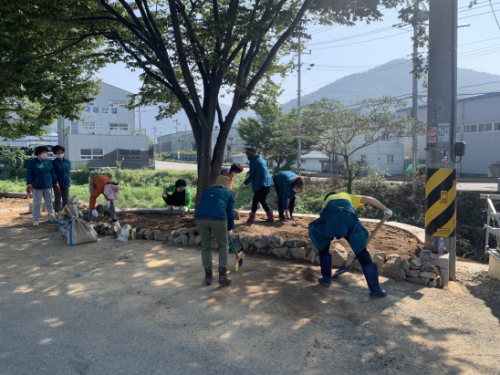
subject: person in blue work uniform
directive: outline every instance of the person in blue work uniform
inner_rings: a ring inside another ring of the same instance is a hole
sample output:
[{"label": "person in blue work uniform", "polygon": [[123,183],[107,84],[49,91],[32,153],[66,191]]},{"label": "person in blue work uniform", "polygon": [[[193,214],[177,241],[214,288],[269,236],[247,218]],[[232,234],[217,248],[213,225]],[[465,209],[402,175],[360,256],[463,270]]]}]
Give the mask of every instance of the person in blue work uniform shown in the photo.
[{"label": "person in blue work uniform", "polygon": [[228,252],[228,236],[231,235],[234,227],[234,199],[230,185],[230,181],[229,177],[223,176],[219,176],[214,185],[203,192],[197,208],[195,216],[202,243],[202,263],[205,270],[205,281],[206,285],[211,285],[213,277],[212,268],[212,235],[217,241],[219,252],[219,284],[226,285],[231,283],[232,279],[227,276]]},{"label": "person in blue work uniform", "polygon": [[370,204],[375,207],[381,209],[385,215],[392,216],[392,211],[373,197],[357,195],[353,195],[346,193],[330,193],[325,198],[322,211],[320,217],[309,224],[309,235],[319,253],[320,260],[321,276],[318,281],[325,286],[330,286],[332,278],[332,257],[329,251],[331,241],[335,238],[339,239],[345,237],[356,256],[361,266],[370,291],[370,298],[374,299],[384,297],[387,295],[386,291],[381,289],[379,283],[377,265],[373,263],[371,256],[366,248],[368,237],[368,233],[360,221],[356,212],[356,209],[366,204]]},{"label": "person in blue work uniform", "polygon": [[[59,192],[55,192],[54,209],[56,213],[60,212],[68,203],[70,183],[70,174],[71,166],[69,160],[64,158],[65,152],[65,147],[57,145],[52,148],[53,153],[56,157],[56,159],[52,160],[52,164],[59,183],[60,190]],[[61,203],[61,197],[62,199],[62,206]]]},{"label": "person in blue work uniform", "polygon": [[293,220],[293,214],[296,198],[296,194],[302,192],[304,187],[304,181],[302,177],[290,171],[281,171],[274,176],[273,180],[278,199],[278,204],[279,220],[283,222],[289,220]]},{"label": "person in blue work uniform", "polygon": [[260,203],[267,215],[267,219],[266,222],[274,222],[273,213],[266,202],[267,197],[270,191],[270,188],[273,184],[273,180],[268,170],[266,163],[257,153],[256,148],[247,148],[246,153],[249,163],[249,168],[250,166],[249,175],[241,187],[244,187],[252,183],[252,190],[254,193],[252,204],[251,212],[247,221],[250,224],[254,223],[258,205]]},{"label": "person in blue work uniform", "polygon": [[39,224],[42,197],[45,202],[47,212],[49,216],[49,223],[53,212],[52,187],[55,192],[59,192],[60,189],[57,177],[50,160],[47,160],[49,149],[45,146],[39,146],[35,148],[35,158],[28,161],[26,175],[26,183],[27,185],[26,192],[33,195],[33,225],[35,226]]}]

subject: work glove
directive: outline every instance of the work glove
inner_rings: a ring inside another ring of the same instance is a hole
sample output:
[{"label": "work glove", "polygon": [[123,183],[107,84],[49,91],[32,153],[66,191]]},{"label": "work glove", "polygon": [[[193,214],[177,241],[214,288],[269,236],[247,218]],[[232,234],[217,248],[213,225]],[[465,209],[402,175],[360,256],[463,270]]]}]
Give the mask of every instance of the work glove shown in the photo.
[{"label": "work glove", "polygon": [[229,237],[230,236],[233,234],[233,230],[230,230],[227,232]]},{"label": "work glove", "polygon": [[33,193],[33,187],[30,185],[28,185],[26,189],[27,194],[29,194],[29,195]]},{"label": "work glove", "polygon": [[390,217],[394,214],[393,213],[392,210],[388,209],[386,210],[388,211],[384,211],[384,215],[386,215]]},{"label": "work glove", "polygon": [[56,184],[54,187],[54,191],[55,193],[59,193],[60,192],[60,188],[59,184]]},{"label": "work glove", "polygon": [[92,210],[92,216],[95,218],[97,218],[99,215],[97,211],[98,210],[93,209],[95,210]]},{"label": "work glove", "polygon": [[111,202],[111,201],[107,200],[109,201],[106,201],[106,206],[109,210]]},{"label": "work glove", "polygon": [[165,198],[167,198],[167,193],[163,193],[162,197]]}]

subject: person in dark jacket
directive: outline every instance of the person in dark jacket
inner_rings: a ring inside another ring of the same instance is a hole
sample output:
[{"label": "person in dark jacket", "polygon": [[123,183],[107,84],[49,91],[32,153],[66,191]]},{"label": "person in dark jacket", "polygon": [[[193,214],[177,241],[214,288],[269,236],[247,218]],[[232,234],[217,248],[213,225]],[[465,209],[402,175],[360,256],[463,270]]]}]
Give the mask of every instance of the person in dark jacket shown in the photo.
[{"label": "person in dark jacket", "polygon": [[[56,213],[60,212],[68,203],[70,183],[70,174],[71,166],[69,160],[64,158],[65,150],[64,146],[57,145],[52,148],[53,153],[56,157],[56,159],[52,160],[52,164],[59,183],[60,190],[59,192],[55,192],[54,209]],[[61,197],[62,199],[62,207],[61,204]]]},{"label": "person in dark jacket", "polygon": [[251,211],[247,223],[251,224],[254,223],[256,212],[259,202],[267,215],[267,219],[266,222],[274,222],[274,217],[272,212],[266,202],[267,197],[270,191],[270,188],[273,184],[273,180],[268,170],[268,168],[265,162],[257,153],[256,148],[247,148],[246,153],[249,163],[250,170],[247,178],[241,187],[244,187],[252,183],[252,190],[254,194]]},{"label": "person in dark jacket", "polygon": [[196,220],[202,243],[202,263],[205,270],[205,281],[206,285],[211,285],[213,276],[212,269],[212,233],[217,242],[219,251],[219,284],[228,284],[233,280],[227,277],[228,251],[228,235],[231,235],[234,227],[234,198],[231,192],[230,181],[228,177],[224,176],[219,176],[214,185],[203,192],[196,211]]},{"label": "person in dark jacket", "polygon": [[225,176],[230,178],[230,184],[231,188],[232,188],[234,176],[243,172],[244,168],[243,167],[240,163],[234,163],[230,166],[226,166],[222,167],[220,175]]},{"label": "person in dark jacket", "polygon": [[46,146],[40,146],[35,149],[35,158],[31,159],[27,164],[26,181],[27,187],[26,192],[33,195],[33,225],[39,225],[41,203],[43,198],[49,218],[49,222],[53,222],[50,219],[53,214],[52,187],[55,192],[61,192],[56,174],[51,163],[47,158],[49,150]]},{"label": "person in dark jacket", "polygon": [[302,192],[304,185],[304,181],[302,177],[290,171],[281,171],[274,176],[273,180],[278,199],[279,220],[284,222],[288,220],[293,220],[293,214],[296,198],[296,194]]},{"label": "person in dark jacket", "polygon": [[323,210],[319,218],[310,223],[309,228],[309,235],[319,253],[320,261],[321,276],[318,281],[325,286],[330,286],[332,278],[332,257],[329,251],[331,241],[335,238],[339,239],[345,237],[356,256],[361,266],[370,291],[370,298],[374,299],[384,297],[387,295],[386,291],[381,289],[379,283],[377,265],[373,263],[371,256],[366,248],[368,237],[368,233],[357,216],[356,209],[366,204],[370,204],[384,211],[385,215],[392,216],[392,211],[373,197],[357,195],[353,195],[346,193],[330,193],[325,198],[323,206]]},{"label": "person in dark jacket", "polygon": [[171,185],[164,188],[164,192],[162,196],[164,202],[168,205],[167,210],[173,210],[174,206],[179,207],[179,211],[184,212],[186,211],[185,208],[189,211],[191,207],[192,202],[191,197],[191,192],[187,185],[186,181],[183,179],[178,179],[175,183],[175,185]]}]

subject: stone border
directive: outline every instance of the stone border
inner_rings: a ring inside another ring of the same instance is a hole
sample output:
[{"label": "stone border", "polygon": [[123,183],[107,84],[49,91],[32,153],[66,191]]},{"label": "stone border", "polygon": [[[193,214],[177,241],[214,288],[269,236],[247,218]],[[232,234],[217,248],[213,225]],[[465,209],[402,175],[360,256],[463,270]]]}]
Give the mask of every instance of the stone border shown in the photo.
[{"label": "stone border", "polygon": [[149,214],[156,214],[154,213],[160,214],[171,215],[173,214],[180,215],[186,212],[187,211],[182,211],[178,209],[172,210],[168,210],[165,208],[126,208],[122,209],[116,209],[116,213],[128,213]]}]

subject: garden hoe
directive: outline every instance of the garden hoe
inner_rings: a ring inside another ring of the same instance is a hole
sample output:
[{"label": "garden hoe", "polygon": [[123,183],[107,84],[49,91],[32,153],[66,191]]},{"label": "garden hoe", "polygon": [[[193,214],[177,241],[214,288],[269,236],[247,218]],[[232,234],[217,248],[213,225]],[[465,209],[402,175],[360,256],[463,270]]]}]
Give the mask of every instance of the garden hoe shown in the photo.
[{"label": "garden hoe", "polygon": [[[388,215],[384,215],[384,216],[377,225],[370,235],[367,241],[367,246],[376,234],[380,228],[390,216]],[[333,273],[332,278],[336,277],[350,270],[354,265],[357,260],[357,257],[355,257],[351,264],[347,265]]]},{"label": "garden hoe", "polygon": [[228,237],[229,241],[234,252],[236,256],[235,267],[235,271],[237,271],[240,269],[238,268],[242,266],[243,261],[245,258],[244,252],[242,251],[239,253],[238,253],[234,244],[231,237]]},{"label": "garden hoe", "polygon": [[236,199],[242,190],[244,186],[242,185],[241,185],[238,191],[234,197]]}]

